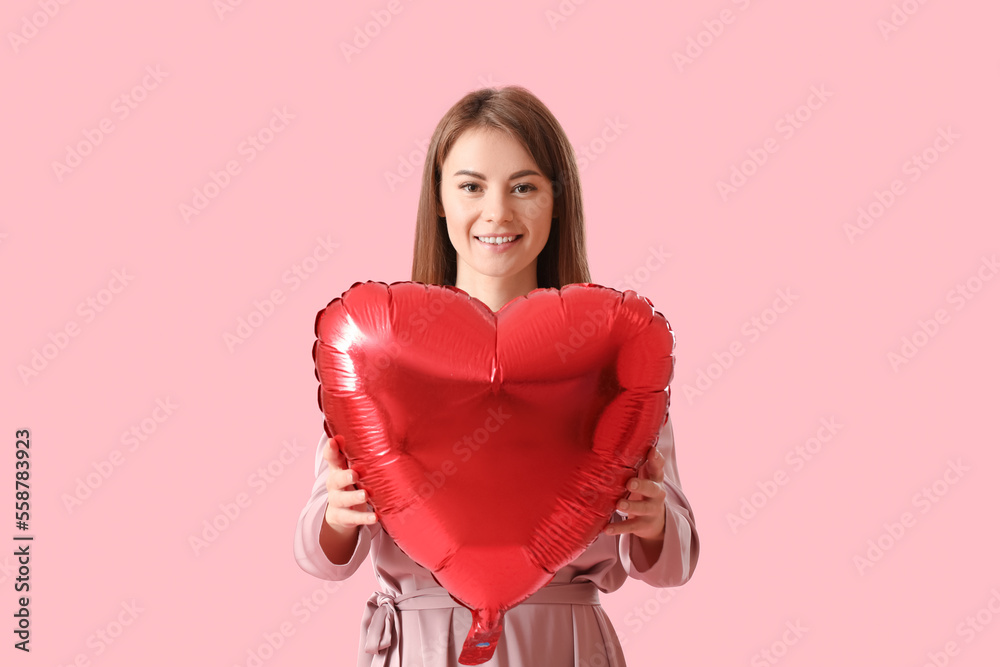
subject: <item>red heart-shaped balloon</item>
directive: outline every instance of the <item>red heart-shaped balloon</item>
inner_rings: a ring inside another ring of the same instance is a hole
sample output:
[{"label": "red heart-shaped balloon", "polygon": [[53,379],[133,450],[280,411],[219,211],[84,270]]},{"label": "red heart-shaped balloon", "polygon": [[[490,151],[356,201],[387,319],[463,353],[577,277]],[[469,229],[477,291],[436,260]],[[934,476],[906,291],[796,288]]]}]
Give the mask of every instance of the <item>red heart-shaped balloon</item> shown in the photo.
[{"label": "red heart-shaped balloon", "polygon": [[385,531],[411,559],[429,570],[455,600],[472,611],[473,622],[462,651],[462,664],[480,664],[493,656],[505,612],[547,584],[558,570],[587,550],[605,526],[666,419],[673,368],[674,335],[667,321],[644,297],[589,283],[537,289],[504,305],[497,313],[459,288],[404,281],[391,283],[357,282],[317,314],[313,355],[327,434],[344,436],[344,452]]}]

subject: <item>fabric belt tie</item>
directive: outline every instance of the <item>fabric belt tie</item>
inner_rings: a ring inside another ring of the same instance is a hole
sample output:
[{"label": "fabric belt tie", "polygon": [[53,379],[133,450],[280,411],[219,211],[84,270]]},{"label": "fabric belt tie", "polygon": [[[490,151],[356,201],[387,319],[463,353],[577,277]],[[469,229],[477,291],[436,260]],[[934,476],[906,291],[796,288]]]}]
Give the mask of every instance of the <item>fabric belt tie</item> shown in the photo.
[{"label": "fabric belt tie", "polygon": [[[367,610],[371,617],[366,635],[365,652],[382,658],[373,664],[385,664],[386,651],[398,640],[401,624],[400,611],[465,607],[452,599],[444,587],[420,588],[412,593],[396,596],[379,591],[374,592],[367,602]],[[599,590],[592,581],[564,584],[550,584],[538,590],[519,604],[559,604],[600,605]]]}]

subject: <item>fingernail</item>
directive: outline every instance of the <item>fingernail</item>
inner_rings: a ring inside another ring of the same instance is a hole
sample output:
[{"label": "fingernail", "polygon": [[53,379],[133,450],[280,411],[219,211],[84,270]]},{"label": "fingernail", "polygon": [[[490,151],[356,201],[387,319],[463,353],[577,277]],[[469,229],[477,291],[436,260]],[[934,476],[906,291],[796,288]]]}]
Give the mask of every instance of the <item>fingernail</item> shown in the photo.
[{"label": "fingernail", "polygon": [[630,483],[629,488],[635,491],[638,487],[638,482],[634,480]]}]

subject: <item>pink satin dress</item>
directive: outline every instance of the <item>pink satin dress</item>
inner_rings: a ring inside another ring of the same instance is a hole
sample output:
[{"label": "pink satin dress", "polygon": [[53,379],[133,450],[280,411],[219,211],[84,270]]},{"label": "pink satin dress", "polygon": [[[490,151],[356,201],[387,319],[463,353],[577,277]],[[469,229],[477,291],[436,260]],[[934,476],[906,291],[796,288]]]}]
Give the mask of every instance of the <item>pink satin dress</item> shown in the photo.
[{"label": "pink satin dress", "polygon": [[[483,667],[560,667],[627,666],[618,636],[599,599],[599,593],[609,593],[621,588],[627,575],[658,588],[679,586],[689,581],[698,561],[699,545],[692,508],[682,491],[676,464],[672,426],[669,416],[661,429],[657,447],[665,458],[666,514],[663,548],[655,561],[649,563],[634,534],[601,535],[581,556],[557,572],[551,583],[505,613],[503,630],[494,655]],[[328,439],[324,433],[318,445],[315,465],[316,477],[312,492],[297,522],[294,539],[294,557],[303,571],[322,579],[338,581],[350,578],[370,553],[375,573],[382,590],[373,592],[362,614],[357,660],[357,667],[461,667],[458,658],[472,621],[471,612],[452,600],[434,579],[431,572],[408,557],[378,523],[361,526],[357,544],[347,563],[331,563],[320,546],[319,536],[327,505],[326,479],[329,468],[321,452]],[[346,664],[347,656],[337,655],[324,664]],[[623,521],[624,517],[616,511],[611,522]]]}]

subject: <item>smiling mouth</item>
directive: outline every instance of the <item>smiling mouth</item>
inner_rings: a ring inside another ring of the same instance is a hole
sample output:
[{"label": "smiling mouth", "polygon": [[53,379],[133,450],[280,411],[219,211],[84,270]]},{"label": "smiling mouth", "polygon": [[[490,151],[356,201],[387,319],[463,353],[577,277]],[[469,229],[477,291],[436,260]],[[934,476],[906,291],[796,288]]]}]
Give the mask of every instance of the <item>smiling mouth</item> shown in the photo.
[{"label": "smiling mouth", "polygon": [[517,235],[495,236],[496,235],[488,236],[475,236],[475,238],[482,243],[489,245],[507,245],[516,241],[523,236],[519,234]]}]

